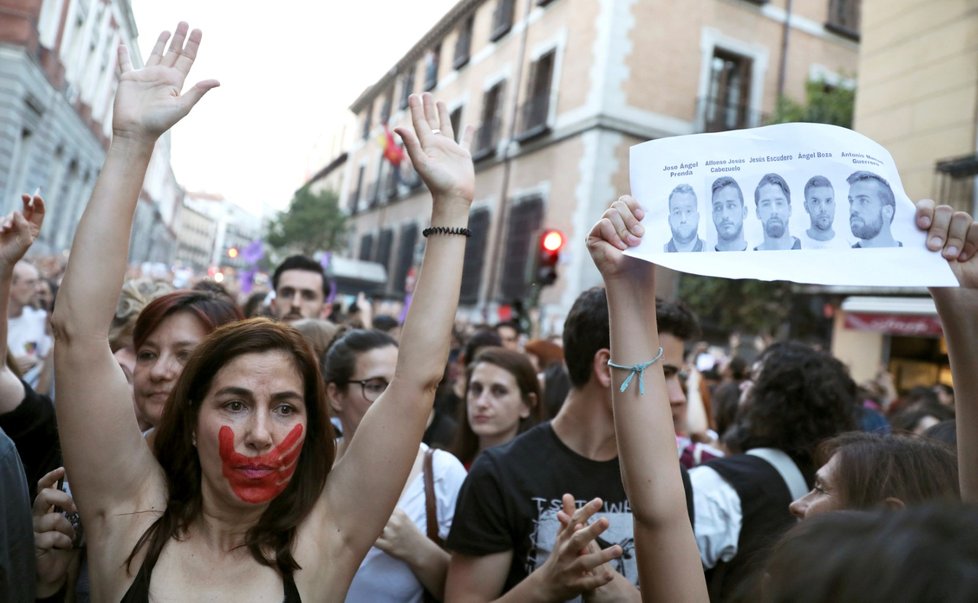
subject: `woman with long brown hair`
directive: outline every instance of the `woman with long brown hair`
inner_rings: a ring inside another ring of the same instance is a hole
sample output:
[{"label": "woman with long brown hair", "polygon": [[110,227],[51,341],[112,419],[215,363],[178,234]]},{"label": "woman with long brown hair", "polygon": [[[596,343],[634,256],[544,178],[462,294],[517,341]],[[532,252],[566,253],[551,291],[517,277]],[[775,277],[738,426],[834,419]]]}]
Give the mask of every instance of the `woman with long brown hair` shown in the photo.
[{"label": "woman with long brown hair", "polygon": [[525,354],[500,347],[487,347],[478,352],[466,373],[465,405],[460,407],[461,415],[453,451],[467,469],[482,450],[507,443],[540,421],[542,411],[540,386],[532,364]]},{"label": "woman with long brown hair", "polygon": [[428,95],[409,99],[413,130],[398,128],[413,164],[432,194],[432,226],[411,308],[404,325],[402,349],[391,384],[366,413],[346,454],[330,469],[334,451],[321,378],[310,349],[292,328],[260,320],[223,326],[196,347],[166,402],[155,445],[159,461],[142,440],[132,408],[130,389],[109,348],[107,333],[124,274],[130,230],[142,183],[157,138],[187,113],[218,82],[204,81],[180,94],[202,36],[180,23],[167,50],[168,33],[161,35],[143,69],[133,70],[124,47],[119,54],[121,74],[113,112],[113,136],[104,166],[78,229],[54,320],[59,401],[57,411],[66,467],[87,533],[93,598],[106,601],[189,600],[275,600],[341,601],[360,562],[389,518],[412,465],[447,357],[450,332],[457,305],[468,214],[473,195],[474,171],[469,153],[456,142],[447,110]]}]

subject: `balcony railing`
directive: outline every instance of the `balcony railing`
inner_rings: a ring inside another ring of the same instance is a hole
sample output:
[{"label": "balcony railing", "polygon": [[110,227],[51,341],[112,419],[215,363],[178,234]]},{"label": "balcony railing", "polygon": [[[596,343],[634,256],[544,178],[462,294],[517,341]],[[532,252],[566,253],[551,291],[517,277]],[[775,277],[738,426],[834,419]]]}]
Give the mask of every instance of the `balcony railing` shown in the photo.
[{"label": "balcony railing", "polygon": [[697,100],[697,115],[702,116],[702,132],[716,132],[753,127],[762,123],[762,113],[751,109],[747,103],[730,103],[726,98],[702,97]]},{"label": "balcony railing", "polygon": [[524,102],[520,108],[520,124],[518,138],[521,142],[544,134],[550,131],[548,121],[550,105],[550,93],[549,89],[546,93],[538,94]]},{"label": "balcony railing", "polygon": [[478,161],[495,155],[498,141],[498,134],[500,123],[499,118],[493,118],[484,122],[476,132],[475,137],[475,149],[472,156],[474,161]]}]

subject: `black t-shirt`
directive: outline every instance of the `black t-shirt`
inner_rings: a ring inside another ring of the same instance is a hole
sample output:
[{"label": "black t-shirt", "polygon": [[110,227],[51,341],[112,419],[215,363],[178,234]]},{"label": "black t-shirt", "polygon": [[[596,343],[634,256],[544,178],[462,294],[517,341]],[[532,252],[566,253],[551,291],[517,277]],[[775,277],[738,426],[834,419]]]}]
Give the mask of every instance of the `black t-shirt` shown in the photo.
[{"label": "black t-shirt", "polygon": [[[578,507],[598,496],[605,502],[602,509],[593,519],[606,516],[610,526],[597,540],[602,549],[618,543],[625,553],[610,564],[637,586],[638,578],[634,550],[632,513],[622,485],[618,460],[596,461],[580,456],[569,448],[557,437],[550,424],[546,422],[535,427],[505,445],[484,451],[477,458],[460,492],[447,546],[451,550],[465,555],[480,556],[512,550],[513,556],[503,592],[507,592],[547,560],[553,547],[559,525],[556,515],[561,508],[561,498],[564,493],[572,493]],[[687,500],[691,500],[687,477],[684,471]]]},{"label": "black t-shirt", "polygon": [[27,384],[22,382],[25,390],[24,399],[16,409],[0,416],[0,426],[13,441],[21,458],[26,474],[31,500],[36,496],[37,483],[45,474],[63,465],[53,403],[49,397],[36,392]]}]

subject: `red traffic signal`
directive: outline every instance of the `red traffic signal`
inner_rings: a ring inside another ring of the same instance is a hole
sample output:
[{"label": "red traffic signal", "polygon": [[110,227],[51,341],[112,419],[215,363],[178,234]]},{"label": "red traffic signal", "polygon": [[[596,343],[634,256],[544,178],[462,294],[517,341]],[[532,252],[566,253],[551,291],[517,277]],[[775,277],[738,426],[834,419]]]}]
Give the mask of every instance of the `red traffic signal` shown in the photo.
[{"label": "red traffic signal", "polygon": [[560,252],[566,242],[566,238],[560,231],[553,229],[546,229],[540,233],[539,242],[539,248],[535,275],[537,284],[541,287],[551,285],[557,280],[557,268]]},{"label": "red traffic signal", "polygon": [[550,229],[544,231],[541,235],[540,242],[541,248],[545,251],[553,253],[557,253],[561,250],[565,243],[565,239],[564,234],[557,230]]}]

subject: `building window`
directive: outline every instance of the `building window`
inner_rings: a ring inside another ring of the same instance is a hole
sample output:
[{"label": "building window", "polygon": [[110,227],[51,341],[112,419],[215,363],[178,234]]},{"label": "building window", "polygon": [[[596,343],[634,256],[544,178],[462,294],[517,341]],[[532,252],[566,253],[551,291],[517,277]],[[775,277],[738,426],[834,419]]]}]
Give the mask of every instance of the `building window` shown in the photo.
[{"label": "building window", "polygon": [[391,282],[392,292],[398,293],[402,292],[406,293],[406,283],[408,272],[414,264],[415,256],[415,248],[417,243],[418,229],[416,224],[412,223],[403,226],[400,232],[397,258],[396,271]]},{"label": "building window", "polygon": [[372,127],[372,123],[373,101],[367,107],[364,114],[362,137],[365,141],[369,137]]},{"label": "building window", "polygon": [[396,167],[385,160],[383,161],[386,172],[382,177],[383,186],[382,193],[382,200],[386,202],[392,200],[397,196],[398,190],[398,175]]},{"label": "building window", "polygon": [[408,99],[414,90],[414,82],[416,69],[416,65],[411,65],[403,76],[402,83],[401,93],[399,101],[399,108],[403,110],[408,107]]},{"label": "building window", "polygon": [[450,122],[457,141],[460,140],[462,135],[461,126],[462,106],[460,105],[451,111],[450,116]]},{"label": "building window", "polygon": [[855,40],[858,40],[860,36],[860,10],[861,4],[860,0],[829,0],[828,18],[826,24],[826,28],[836,33]]},{"label": "building window", "polygon": [[374,238],[372,234],[364,234],[360,240],[360,247],[358,256],[360,261],[371,261],[373,252],[373,240]]},{"label": "building window", "polygon": [[440,53],[441,45],[439,44],[428,51],[425,57],[425,74],[424,91],[430,91],[437,85]]},{"label": "building window", "polygon": [[374,261],[383,265],[388,274],[390,274],[390,259],[393,237],[393,230],[390,228],[386,228],[381,231],[378,241],[376,253]]},{"label": "building window", "polygon": [[474,25],[474,15],[469,15],[462,24],[458,32],[458,37],[456,41],[453,62],[453,69],[459,69],[467,64],[470,58],[472,36]]},{"label": "building window", "polygon": [[498,0],[493,16],[493,21],[492,30],[490,36],[490,41],[495,42],[509,32],[512,27],[513,23],[515,3],[514,0]]},{"label": "building window", "polygon": [[750,112],[749,99],[752,62],[750,58],[716,48],[711,61],[709,90],[707,98],[701,100],[701,110],[704,117],[704,131],[712,132],[743,128],[750,126]]},{"label": "building window", "polygon": [[360,165],[359,167],[356,187],[353,193],[352,199],[349,204],[349,208],[351,215],[355,215],[359,210],[360,203],[363,192],[363,186],[365,175],[366,166]]},{"label": "building window", "polygon": [[514,300],[522,300],[528,294],[527,277],[527,258],[533,257],[534,250],[530,247],[535,244],[534,237],[542,226],[543,212],[543,200],[539,197],[534,197],[511,206],[508,219],[506,241],[506,252],[503,262],[500,290],[504,301],[508,303]]},{"label": "building window", "polygon": [[468,226],[471,232],[471,236],[466,244],[463,265],[463,270],[460,293],[460,303],[467,304],[473,304],[478,302],[484,264],[485,250],[488,239],[490,223],[490,213],[488,209],[480,209],[474,211],[470,214]]},{"label": "building window", "polygon": [[504,81],[500,81],[490,88],[484,95],[481,117],[481,125],[476,134],[474,160],[481,159],[495,154],[501,120],[500,116],[503,97]]},{"label": "building window", "polygon": [[937,189],[933,198],[950,205],[956,209],[973,214],[978,206],[975,196],[976,189],[975,182],[978,175],[978,153],[939,161],[936,165],[936,183]]},{"label": "building window", "polygon": [[531,64],[529,73],[527,97],[521,108],[520,115],[520,141],[545,133],[548,129],[547,123],[549,115],[551,91],[555,59],[555,51],[549,51]]}]

